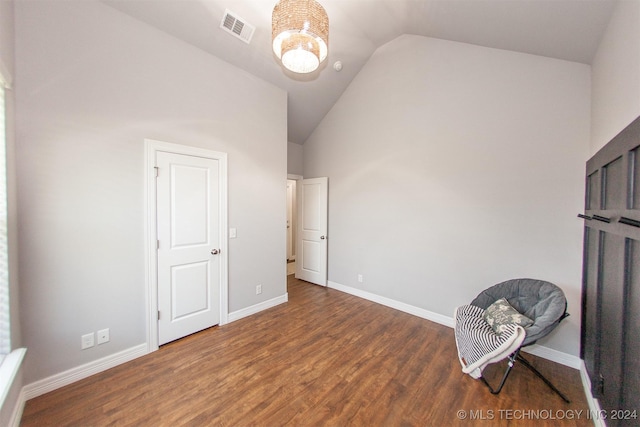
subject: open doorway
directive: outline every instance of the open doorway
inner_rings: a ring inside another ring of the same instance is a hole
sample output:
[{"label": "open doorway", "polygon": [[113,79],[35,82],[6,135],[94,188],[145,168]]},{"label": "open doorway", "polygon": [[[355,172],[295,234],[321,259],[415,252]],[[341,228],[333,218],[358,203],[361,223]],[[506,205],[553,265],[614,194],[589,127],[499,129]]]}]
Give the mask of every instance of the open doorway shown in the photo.
[{"label": "open doorway", "polygon": [[287,240],[286,245],[287,276],[290,275],[295,274],[297,227],[297,205],[296,194],[297,190],[296,186],[298,177],[296,176],[289,175],[287,182],[287,194],[286,198],[287,208],[287,221],[286,225],[287,229],[286,238]]}]

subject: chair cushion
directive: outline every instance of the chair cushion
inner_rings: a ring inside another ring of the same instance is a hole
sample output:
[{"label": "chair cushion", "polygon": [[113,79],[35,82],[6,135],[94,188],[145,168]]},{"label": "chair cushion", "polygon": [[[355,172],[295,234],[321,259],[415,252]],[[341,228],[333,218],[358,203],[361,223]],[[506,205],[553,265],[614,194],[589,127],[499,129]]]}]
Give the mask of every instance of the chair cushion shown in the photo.
[{"label": "chair cushion", "polygon": [[493,303],[484,311],[483,318],[492,328],[496,334],[501,334],[506,329],[506,325],[512,324],[516,324],[524,328],[533,324],[533,321],[520,313],[510,305],[506,298],[501,298]]},{"label": "chair cushion", "polygon": [[499,299],[506,298],[510,305],[520,313],[532,320],[533,324],[525,328],[527,336],[522,346],[531,344],[550,333],[566,313],[567,303],[563,291],[552,283],[540,280],[523,278],[509,280],[493,286],[480,293],[470,304],[486,310],[489,306]]}]

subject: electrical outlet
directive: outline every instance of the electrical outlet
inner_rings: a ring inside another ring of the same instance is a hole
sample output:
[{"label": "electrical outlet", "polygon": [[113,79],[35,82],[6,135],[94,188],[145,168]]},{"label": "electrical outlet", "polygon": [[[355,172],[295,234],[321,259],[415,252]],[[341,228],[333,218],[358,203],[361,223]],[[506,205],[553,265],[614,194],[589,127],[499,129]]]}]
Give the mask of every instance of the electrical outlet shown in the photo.
[{"label": "electrical outlet", "polygon": [[262,285],[257,285],[256,288],[256,295],[258,295],[262,293]]},{"label": "electrical outlet", "polygon": [[357,279],[359,283],[363,283],[363,276],[362,274],[358,274]]},{"label": "electrical outlet", "polygon": [[108,328],[101,330],[97,331],[97,344],[99,345],[110,341],[110,333],[109,328]]},{"label": "electrical outlet", "polygon": [[93,331],[92,333],[83,335],[81,337],[81,348],[82,350],[93,347],[95,344],[94,335]]}]

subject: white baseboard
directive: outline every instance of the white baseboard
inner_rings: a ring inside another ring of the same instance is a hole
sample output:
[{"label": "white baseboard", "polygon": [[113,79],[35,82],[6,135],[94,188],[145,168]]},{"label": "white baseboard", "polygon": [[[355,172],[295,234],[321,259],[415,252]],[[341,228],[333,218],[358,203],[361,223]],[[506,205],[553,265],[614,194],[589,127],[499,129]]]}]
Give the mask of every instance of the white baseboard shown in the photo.
[{"label": "white baseboard", "polygon": [[8,425],[11,427],[19,427],[21,422],[22,416],[26,402],[24,387],[22,387],[15,405],[13,409],[11,417]]},{"label": "white baseboard", "polygon": [[328,287],[381,304],[394,309],[410,314],[453,328],[455,325],[453,318],[436,313],[404,303],[397,301],[362,290],[340,284],[329,280]]},{"label": "white baseboard", "polygon": [[593,397],[591,390],[591,383],[585,366],[584,361],[581,360],[580,368],[580,374],[587,402],[592,415],[590,417],[593,421],[595,427],[606,427],[606,423],[603,416],[602,418],[595,414],[602,414],[600,405],[597,399]]},{"label": "white baseboard", "polygon": [[[447,316],[401,302],[396,301],[388,298],[355,288],[339,284],[339,283],[328,281],[328,287],[384,305],[434,322],[452,328],[456,326],[453,317]],[[576,369],[580,369],[581,359],[575,356],[539,345],[533,345],[525,349],[527,352],[554,362]]]},{"label": "white baseboard", "polygon": [[257,313],[264,310],[271,308],[288,301],[288,292],[282,295],[271,299],[240,310],[235,311],[228,314],[228,323],[244,318]]},{"label": "white baseboard", "polygon": [[148,354],[148,345],[145,343],[88,363],[68,370],[29,384],[23,387],[24,400],[28,400],[39,396],[90,376]]},{"label": "white baseboard", "polygon": [[578,370],[580,369],[582,362],[580,358],[557,350],[535,344],[523,348],[523,351],[540,357]]}]

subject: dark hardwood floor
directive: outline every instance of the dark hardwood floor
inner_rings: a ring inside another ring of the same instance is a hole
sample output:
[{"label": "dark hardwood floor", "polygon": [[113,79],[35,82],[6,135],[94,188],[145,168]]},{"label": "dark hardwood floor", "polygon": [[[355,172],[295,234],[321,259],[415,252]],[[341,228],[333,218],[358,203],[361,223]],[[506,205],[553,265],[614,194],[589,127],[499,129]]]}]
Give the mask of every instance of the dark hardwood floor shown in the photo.
[{"label": "dark hardwood floor", "polygon": [[[288,276],[289,302],[221,327],[215,327],[166,345],[156,352],[28,401],[23,414],[22,426],[321,426],[453,426],[488,425],[583,426],[592,425],[578,371],[526,354],[528,360],[557,384],[573,403],[566,404],[529,371],[517,363],[500,396],[491,395],[484,385],[461,372],[452,329],[338,291],[309,284]],[[503,366],[494,365],[484,371],[496,381]]]}]

